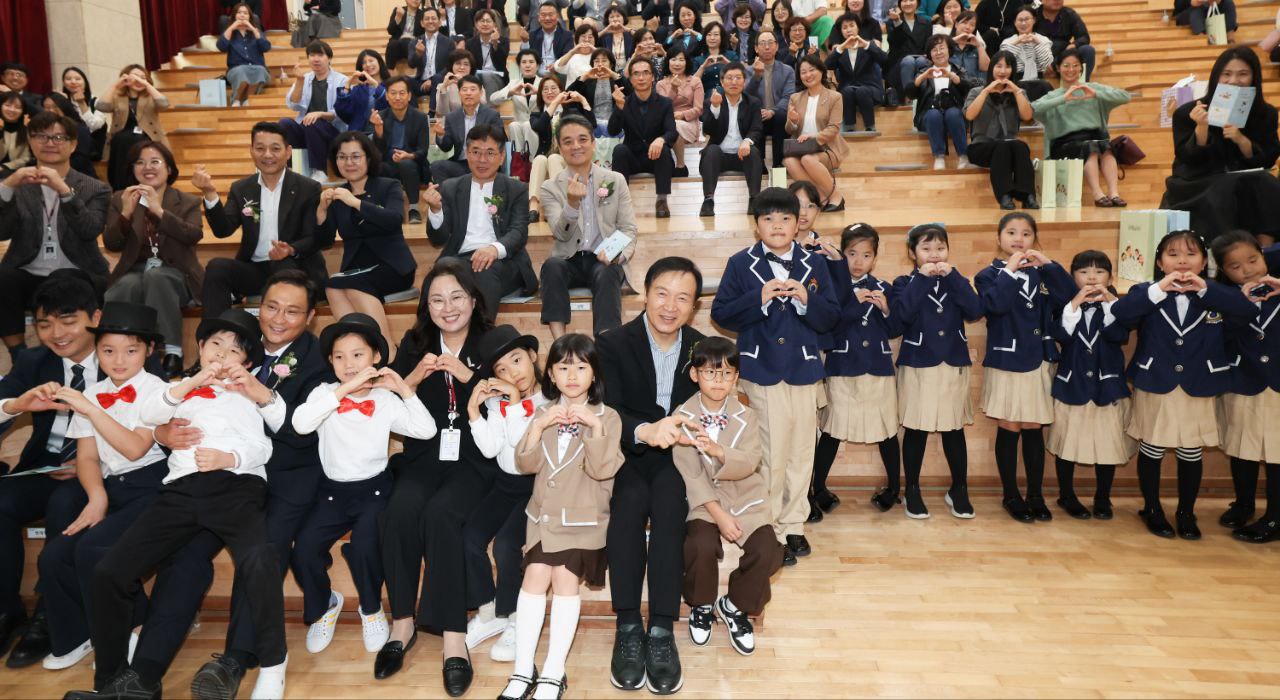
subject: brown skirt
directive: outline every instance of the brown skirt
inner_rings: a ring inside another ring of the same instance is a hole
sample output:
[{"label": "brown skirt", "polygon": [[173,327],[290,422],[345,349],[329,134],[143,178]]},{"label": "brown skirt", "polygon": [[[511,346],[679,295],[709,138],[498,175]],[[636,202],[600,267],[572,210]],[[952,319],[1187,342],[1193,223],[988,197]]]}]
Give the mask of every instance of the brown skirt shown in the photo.
[{"label": "brown skirt", "polygon": [[1052,363],[1042,362],[1039,368],[1028,372],[1016,372],[990,368],[984,368],[982,395],[982,410],[990,419],[1014,422],[1049,424],[1054,420],[1054,408],[1051,391],[1055,368]]},{"label": "brown skirt", "polygon": [[1222,448],[1229,456],[1254,462],[1280,463],[1280,432],[1275,428],[1280,422],[1280,393],[1267,388],[1253,397],[1228,392],[1218,398],[1218,414]]},{"label": "brown skirt", "polygon": [[970,367],[956,367],[944,364],[925,368],[899,367],[897,375],[898,405],[899,420],[902,427],[929,432],[953,431],[973,423],[974,414],[970,391]]},{"label": "brown skirt", "polygon": [[583,549],[571,549],[550,553],[544,552],[540,541],[525,554],[522,569],[530,564],[543,564],[549,566],[563,566],[590,586],[604,587],[606,579],[607,559],[604,549],[587,550]]},{"label": "brown skirt", "polygon": [[862,375],[855,377],[828,377],[825,383],[829,404],[820,412],[820,423],[824,432],[842,441],[869,444],[878,443],[898,433],[898,402],[895,376]]},{"label": "brown skirt", "polygon": [[1180,388],[1176,387],[1167,394],[1154,394],[1135,388],[1133,392],[1133,408],[1126,431],[1132,437],[1153,446],[1167,448],[1191,448],[1214,447],[1219,446],[1219,434],[1214,397],[1191,397]]},{"label": "brown skirt", "polygon": [[1122,465],[1127,463],[1136,450],[1136,442],[1125,433],[1131,408],[1129,399],[1125,398],[1104,406],[1091,402],[1077,406],[1054,401],[1054,420],[1049,429],[1047,450],[1056,456],[1082,466],[1101,465]]}]

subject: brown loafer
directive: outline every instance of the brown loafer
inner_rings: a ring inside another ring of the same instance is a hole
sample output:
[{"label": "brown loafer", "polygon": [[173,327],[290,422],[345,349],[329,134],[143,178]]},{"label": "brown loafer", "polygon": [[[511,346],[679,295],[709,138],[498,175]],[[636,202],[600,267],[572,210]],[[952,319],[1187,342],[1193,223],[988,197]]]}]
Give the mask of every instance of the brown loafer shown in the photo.
[{"label": "brown loafer", "polygon": [[1103,208],[1108,208],[1113,206],[1112,199],[1106,196],[1097,198],[1094,202],[1095,206]]},{"label": "brown loafer", "polygon": [[1114,196],[1110,198],[1111,206],[1116,207],[1127,207],[1127,202],[1119,196]]}]

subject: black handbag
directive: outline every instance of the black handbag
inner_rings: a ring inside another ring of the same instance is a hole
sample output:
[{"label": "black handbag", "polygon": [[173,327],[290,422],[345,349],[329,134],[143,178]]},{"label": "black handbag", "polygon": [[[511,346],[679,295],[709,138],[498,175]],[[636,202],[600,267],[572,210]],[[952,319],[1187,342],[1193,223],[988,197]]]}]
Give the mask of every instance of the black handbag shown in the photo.
[{"label": "black handbag", "polygon": [[796,139],[785,139],[783,145],[783,154],[785,158],[800,157],[807,155],[815,154],[822,150],[821,144],[814,138],[812,137],[804,141],[800,141]]}]

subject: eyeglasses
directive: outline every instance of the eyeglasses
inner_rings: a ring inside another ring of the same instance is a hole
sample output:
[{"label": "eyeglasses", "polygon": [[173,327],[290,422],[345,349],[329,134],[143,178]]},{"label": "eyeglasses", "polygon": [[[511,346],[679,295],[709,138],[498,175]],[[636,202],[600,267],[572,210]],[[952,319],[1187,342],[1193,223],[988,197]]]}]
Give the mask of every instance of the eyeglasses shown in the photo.
[{"label": "eyeglasses", "polygon": [[32,142],[39,143],[51,142],[60,145],[68,143],[72,140],[69,136],[61,134],[34,133],[28,135],[28,139]]},{"label": "eyeglasses", "polygon": [[357,153],[355,154],[340,154],[336,157],[336,161],[340,163],[357,163],[362,162],[365,158],[364,154]]},{"label": "eyeglasses", "polygon": [[467,303],[472,298],[467,293],[460,292],[447,297],[433,296],[428,298],[428,305],[431,309],[439,311],[447,307],[459,307]]},{"label": "eyeglasses", "polygon": [[772,39],[761,39],[757,41],[757,45],[763,46],[764,45],[775,45],[776,41]]},{"label": "eyeglasses", "polygon": [[501,155],[496,149],[486,149],[482,150],[473,148],[468,150],[467,154],[469,159],[486,160],[492,160],[497,158]]},{"label": "eyeglasses", "polygon": [[165,161],[161,159],[144,160],[140,159],[134,162],[134,167],[144,167],[159,168],[166,165]]},{"label": "eyeglasses", "polygon": [[699,369],[698,372],[701,379],[705,381],[723,381],[735,379],[738,374],[738,370],[734,369]]}]

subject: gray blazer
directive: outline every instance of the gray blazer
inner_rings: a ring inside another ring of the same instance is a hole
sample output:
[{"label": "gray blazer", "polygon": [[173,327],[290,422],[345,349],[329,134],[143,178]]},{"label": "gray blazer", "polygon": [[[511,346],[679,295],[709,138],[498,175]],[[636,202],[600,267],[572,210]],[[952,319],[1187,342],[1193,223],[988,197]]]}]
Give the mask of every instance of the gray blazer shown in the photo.
[{"label": "gray blazer", "polygon": [[[772,67],[771,85],[774,96],[774,109],[775,115],[781,115],[785,118],[790,97],[795,92],[796,80],[795,72],[792,68],[779,60],[775,60]],[[763,74],[754,74],[749,65],[747,67],[748,81],[744,92],[759,102],[763,110],[765,103]]]},{"label": "gray blazer", "polygon": [[[59,238],[63,252],[70,261],[104,287],[108,273],[108,264],[98,245],[97,239],[103,230],[111,195],[109,185],[71,169],[65,177],[66,184],[76,192],[70,201],[60,203],[57,215]],[[10,202],[0,201],[0,240],[9,240],[10,244],[0,263],[6,267],[19,268],[35,260],[43,239],[44,200],[40,185],[30,184],[17,187]]]},{"label": "gray blazer", "polygon": [[[593,164],[592,175],[596,190],[611,185],[612,193],[603,199],[598,196],[596,191],[590,191],[587,196],[597,198],[595,211],[598,230],[602,238],[606,238],[619,229],[633,238],[631,242],[619,255],[615,263],[623,266],[625,280],[632,290],[639,291],[642,287],[632,273],[630,262],[635,253],[638,230],[634,209],[626,178],[618,173]],[[563,215],[567,204],[567,188],[571,174],[566,168],[554,178],[544,181],[540,188],[540,203],[554,238],[552,257],[569,258],[578,252],[582,232],[579,218],[569,219]]]},{"label": "gray blazer", "polygon": [[[528,239],[528,186],[519,180],[498,173],[493,188],[493,196],[502,200],[495,218],[494,231],[497,240],[506,250],[506,260],[517,266],[524,286],[523,294],[531,294],[536,291],[538,282],[526,250]],[[428,219],[427,234],[432,244],[443,247],[441,257],[458,256],[466,235],[469,217],[472,176],[468,174],[446,180],[441,187],[443,222],[439,228],[433,227]]]},{"label": "gray blazer", "polygon": [[[453,149],[453,153],[449,160],[462,162],[462,153],[466,146],[465,111],[460,107],[446,114],[444,121],[445,132],[437,141],[438,146],[443,152]],[[502,117],[496,110],[481,103],[477,108],[475,120],[476,126],[488,123],[495,125],[499,128],[504,128]]]}]

